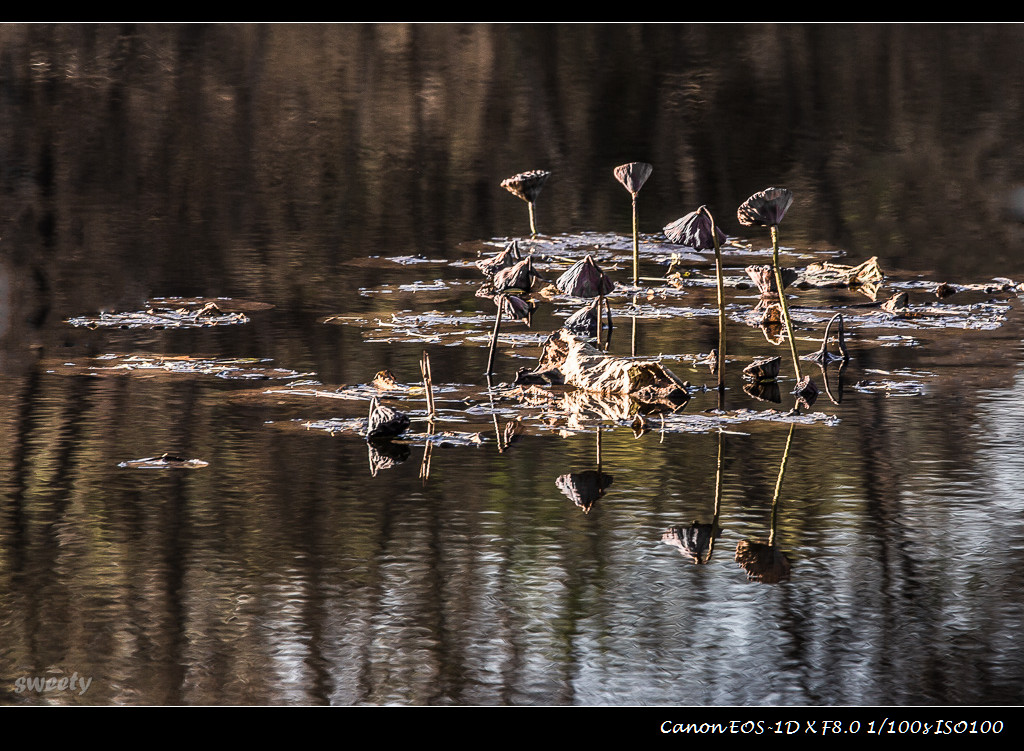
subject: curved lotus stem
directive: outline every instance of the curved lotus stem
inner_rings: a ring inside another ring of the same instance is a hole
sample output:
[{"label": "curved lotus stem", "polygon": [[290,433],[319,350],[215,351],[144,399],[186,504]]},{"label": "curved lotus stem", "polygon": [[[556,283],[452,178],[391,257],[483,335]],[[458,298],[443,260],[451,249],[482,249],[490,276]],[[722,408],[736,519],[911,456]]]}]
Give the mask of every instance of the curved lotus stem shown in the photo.
[{"label": "curved lotus stem", "polygon": [[777,224],[771,224],[770,231],[773,248],[773,267],[777,289],[779,293],[780,305],[787,331],[788,338],[797,380],[798,384],[802,378],[799,360],[796,349],[793,329],[783,285],[782,276],[778,258],[779,252]]}]

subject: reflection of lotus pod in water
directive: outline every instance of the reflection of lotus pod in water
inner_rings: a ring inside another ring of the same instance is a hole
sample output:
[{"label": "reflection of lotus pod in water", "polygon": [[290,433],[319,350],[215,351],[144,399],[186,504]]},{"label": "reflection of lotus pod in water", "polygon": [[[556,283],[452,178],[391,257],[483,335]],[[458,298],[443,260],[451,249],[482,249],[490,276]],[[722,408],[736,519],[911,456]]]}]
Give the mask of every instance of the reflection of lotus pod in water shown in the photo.
[{"label": "reflection of lotus pod in water", "polygon": [[766,583],[777,583],[789,579],[791,569],[789,561],[783,553],[774,546],[762,541],[741,540],[737,545],[735,559],[747,573],[749,579]]},{"label": "reflection of lotus pod in water", "polygon": [[534,202],[538,196],[551,173],[543,170],[533,170],[518,174],[502,181],[501,186],[528,203]]},{"label": "reflection of lotus pod in water", "polygon": [[565,320],[563,328],[578,336],[585,336],[589,337],[596,336],[598,328],[598,304],[599,302],[596,298]]},{"label": "reflection of lotus pod in water", "polygon": [[490,258],[481,260],[476,263],[477,267],[487,276],[493,276],[503,269],[511,267],[523,259],[516,240],[512,240],[501,252]]},{"label": "reflection of lotus pod in water", "polygon": [[502,317],[512,320],[523,320],[528,319],[531,312],[531,304],[523,298],[513,294],[499,294],[494,297],[495,304],[500,308]]},{"label": "reflection of lotus pod in water", "polygon": [[768,188],[749,197],[739,208],[737,214],[739,222],[745,226],[756,226],[761,225],[771,227],[780,223],[793,201],[793,195],[790,190],[783,188]]},{"label": "reflection of lotus pod in water", "polygon": [[[703,210],[703,206],[692,212],[664,227],[664,233],[670,242],[683,245],[696,250],[712,250],[715,246],[712,234],[712,220]],[[715,225],[715,234],[718,238],[720,244],[726,240],[726,234]]]},{"label": "reflection of lotus pod in water", "polygon": [[366,437],[370,439],[391,438],[400,435],[409,427],[410,423],[408,416],[382,404],[381,405],[374,396],[371,401],[368,419],[368,425]]},{"label": "reflection of lotus pod in water", "polygon": [[400,443],[396,444],[389,441],[372,441],[367,441],[368,449],[368,459],[372,475],[375,476],[380,470],[388,469],[404,462],[409,458],[411,451],[407,445]]},{"label": "reflection of lotus pod in water", "polygon": [[494,290],[499,293],[504,292],[513,293],[517,292],[525,294],[530,292],[534,278],[538,276],[532,267],[532,258],[528,257],[512,266],[504,269],[495,274],[493,282]]},{"label": "reflection of lotus pod in water", "polygon": [[687,528],[676,526],[671,528],[662,534],[662,542],[678,548],[682,554],[692,559],[693,563],[705,563],[710,559],[711,544],[713,540],[715,527],[713,524],[700,524],[695,521]]},{"label": "reflection of lotus pod in water", "polygon": [[603,272],[594,261],[589,253],[586,258],[573,264],[570,268],[559,277],[555,285],[562,293],[577,297],[592,298],[607,295],[615,288],[615,282]]},{"label": "reflection of lotus pod in water", "polygon": [[595,470],[589,470],[582,472],[562,475],[556,479],[556,485],[563,494],[583,509],[588,510],[612,483],[612,476]]},{"label": "reflection of lotus pod in water", "polygon": [[653,172],[653,165],[642,162],[634,162],[632,163],[624,164],[614,168],[613,173],[616,179],[634,196],[638,193]]},{"label": "reflection of lotus pod in water", "polygon": [[774,403],[781,403],[781,390],[778,381],[749,381],[743,385],[743,392],[757,400]]}]

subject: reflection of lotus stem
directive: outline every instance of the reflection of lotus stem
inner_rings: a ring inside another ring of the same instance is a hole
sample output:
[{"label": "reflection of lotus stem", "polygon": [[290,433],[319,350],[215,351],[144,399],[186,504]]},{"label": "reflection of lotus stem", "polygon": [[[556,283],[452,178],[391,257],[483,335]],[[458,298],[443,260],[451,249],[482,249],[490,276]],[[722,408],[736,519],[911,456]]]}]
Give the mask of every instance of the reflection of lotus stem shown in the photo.
[{"label": "reflection of lotus stem", "polygon": [[778,501],[780,496],[782,484],[788,460],[795,424],[791,423],[776,485],[772,503],[771,521],[771,525],[769,541],[769,546],[774,546],[774,539],[776,530]]},{"label": "reflection of lotus stem", "polygon": [[716,475],[715,503],[713,517],[711,525],[712,531],[707,557],[709,560],[712,554],[716,537],[716,532],[718,525],[723,489],[723,453],[724,435],[721,429],[718,434],[718,447]]},{"label": "reflection of lotus stem", "polygon": [[533,201],[529,201],[528,203],[531,233],[534,238],[537,234],[536,224],[535,217],[535,207]]},{"label": "reflection of lotus stem", "polygon": [[432,377],[430,365],[429,356],[426,352],[423,352],[420,365],[425,391],[428,417],[428,421],[432,432],[434,422],[436,418],[436,412],[432,388]]},{"label": "reflection of lotus stem", "polygon": [[[637,317],[632,315],[631,351],[631,356],[636,357],[637,324]],[[632,303],[634,310],[636,309],[638,296],[634,294]]]},{"label": "reflection of lotus stem", "polygon": [[784,291],[782,277],[778,257],[779,253],[777,225],[772,225],[770,229],[773,248],[773,269],[783,317],[787,330],[790,348],[795,370],[797,382],[801,381],[802,377],[799,360],[796,349],[793,328]]},{"label": "reflection of lotus stem", "polygon": [[726,355],[726,328],[724,302],[724,283],[720,245],[717,236],[717,231],[713,217],[706,207],[702,206],[701,210],[708,218],[711,223],[711,235],[713,239],[716,261],[717,293],[718,298],[719,324],[718,377],[718,390],[723,393],[725,388],[724,379],[724,370]]},{"label": "reflection of lotus stem", "polygon": [[485,375],[490,376],[493,371],[493,361],[496,349],[502,313],[502,308],[501,301],[498,300],[496,319],[493,331],[486,372]]},{"label": "reflection of lotus stem", "polygon": [[637,204],[637,194],[633,193],[632,198],[633,241],[633,284],[636,285],[639,283],[639,272],[638,268],[639,260],[639,246],[638,227]]}]

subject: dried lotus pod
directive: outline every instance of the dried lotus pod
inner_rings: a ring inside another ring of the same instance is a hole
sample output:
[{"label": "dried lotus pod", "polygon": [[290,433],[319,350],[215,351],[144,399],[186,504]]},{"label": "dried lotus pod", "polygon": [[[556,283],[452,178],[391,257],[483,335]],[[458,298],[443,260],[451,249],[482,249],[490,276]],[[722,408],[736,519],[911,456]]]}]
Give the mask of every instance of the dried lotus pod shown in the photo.
[{"label": "dried lotus pod", "polygon": [[513,266],[524,259],[519,249],[517,240],[513,240],[507,244],[503,250],[494,256],[486,259],[479,260],[476,264],[477,268],[487,276],[492,277],[500,271]]},{"label": "dried lotus pod", "polygon": [[614,168],[613,173],[616,179],[635,197],[652,173],[654,168],[651,164],[643,162],[632,162]]},{"label": "dried lotus pod", "polygon": [[759,382],[776,380],[779,374],[781,361],[780,356],[774,356],[770,357],[759,357],[743,369],[743,375],[747,378]]},{"label": "dried lotus pod", "polygon": [[556,280],[555,285],[561,292],[576,297],[592,298],[605,296],[614,290],[615,284],[598,266],[589,253],[586,258],[574,264]]},{"label": "dried lotus pod", "polygon": [[510,192],[528,203],[531,231],[532,236],[537,236],[535,212],[535,202],[551,173],[543,170],[531,170],[513,176],[502,181],[500,185]]},{"label": "dried lotus pod", "polygon": [[[700,208],[665,226],[663,231],[669,241],[678,244],[700,251],[712,250],[715,246],[712,230],[713,222],[705,207],[701,206]],[[726,238],[725,233],[715,226],[714,233],[721,244]]]},{"label": "dried lotus pod", "polygon": [[790,190],[783,188],[769,188],[752,195],[739,207],[737,214],[740,224],[747,226],[762,226],[771,227],[779,224],[782,220],[793,201],[793,194]]},{"label": "dried lotus pod", "polygon": [[[745,272],[758,288],[763,298],[777,298],[778,294],[776,282],[774,275],[773,267],[769,265],[753,265],[745,268]],[[799,278],[798,272],[792,269],[784,268],[779,270],[784,288],[788,287]]]},{"label": "dried lotus pod", "polygon": [[368,418],[367,439],[389,439],[402,434],[410,426],[410,420],[407,415],[380,403],[374,396],[371,400]]},{"label": "dried lotus pod", "polygon": [[509,177],[501,182],[501,186],[514,195],[529,203],[535,202],[551,173],[544,170],[531,170]]},{"label": "dried lotus pod", "polygon": [[528,257],[510,267],[498,271],[493,278],[493,288],[496,293],[527,294],[531,291],[534,279],[540,277],[532,268],[532,258]]}]

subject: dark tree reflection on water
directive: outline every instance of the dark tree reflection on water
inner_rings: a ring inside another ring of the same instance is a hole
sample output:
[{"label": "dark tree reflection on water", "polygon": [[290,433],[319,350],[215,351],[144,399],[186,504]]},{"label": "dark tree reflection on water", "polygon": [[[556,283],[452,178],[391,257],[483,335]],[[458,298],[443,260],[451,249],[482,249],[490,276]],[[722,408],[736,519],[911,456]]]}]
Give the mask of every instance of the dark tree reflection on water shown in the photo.
[{"label": "dark tree reflection on water", "polygon": [[[655,167],[644,187],[640,235],[649,236],[696,205],[723,221],[750,194],[776,183],[794,191],[781,250],[794,267],[834,249],[856,264],[873,256],[896,278],[961,283],[1023,278],[1020,219],[1022,30],[1015,26],[795,25],[0,25],[0,519],[0,694],[2,703],[809,704],[1016,704],[1021,700],[1019,483],[1020,323],[1015,293],[1005,323],[989,329],[871,329],[848,318],[842,403],[820,398],[813,409],[839,420],[797,426],[773,540],[792,565],[788,582],[752,583],[725,551],[765,534],[788,425],[757,420],[730,426],[716,513],[716,433],[681,428],[717,405],[704,391],[667,423],[584,419],[528,430],[508,445],[432,445],[429,480],[419,476],[422,443],[372,474],[362,437],[302,427],[308,421],[365,418],[368,400],[254,398],[263,382],[207,373],[99,369],[107,355],[253,359],[252,368],[290,369],[332,387],[367,383],[382,369],[415,387],[426,349],[437,385],[483,386],[488,341],[468,324],[459,344],[371,340],[360,326],[323,324],[332,314],[388,322],[429,312],[493,316],[493,302],[476,297],[477,262],[517,236],[528,242],[522,207],[499,186],[503,178],[541,165],[552,173],[544,188],[537,242],[556,242],[563,233],[615,233],[628,254],[630,209],[610,170],[641,155]],[[697,387],[712,381],[703,359],[717,341],[716,315],[649,316],[658,306],[717,311],[714,284],[633,303],[637,354],[677,356],[670,366]],[[243,325],[179,330],[70,327],[68,318],[146,309],[155,298],[224,297],[270,304]],[[737,317],[757,304],[757,291],[728,288],[728,408],[766,408],[744,394],[740,366],[777,349]],[[601,468],[616,480],[586,515],[560,493],[556,478],[592,465],[594,422],[602,423]],[[790,299],[802,352],[818,346],[824,326],[800,321],[851,301],[846,290],[794,289]],[[695,567],[660,541],[665,529],[718,519],[717,555]],[[502,426],[517,416],[482,392],[453,409],[442,391],[439,430],[477,430],[452,418],[459,411]],[[85,695],[15,693],[18,677],[77,674],[94,678]],[[538,346],[510,336],[495,361],[496,382],[535,366]],[[203,469],[120,469],[121,461],[166,455],[203,459]],[[571,308],[541,301],[525,337],[560,327]],[[603,271],[624,284],[632,271],[606,246],[590,248]],[[768,242],[725,220],[721,229],[767,259]],[[413,432],[424,430],[420,395],[409,402]],[[611,352],[628,356],[630,335],[613,331]],[[737,246],[725,246],[724,265],[740,276]],[[404,291],[403,283],[441,280],[434,291]],[[654,253],[643,264],[653,274],[670,260]],[[683,266],[713,275],[713,258]]]}]

